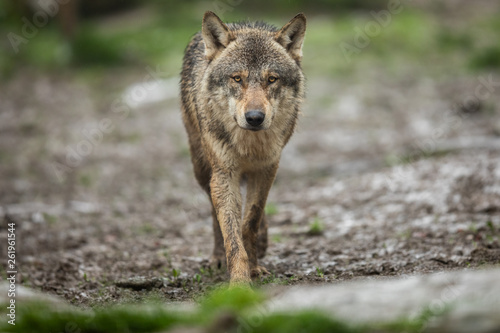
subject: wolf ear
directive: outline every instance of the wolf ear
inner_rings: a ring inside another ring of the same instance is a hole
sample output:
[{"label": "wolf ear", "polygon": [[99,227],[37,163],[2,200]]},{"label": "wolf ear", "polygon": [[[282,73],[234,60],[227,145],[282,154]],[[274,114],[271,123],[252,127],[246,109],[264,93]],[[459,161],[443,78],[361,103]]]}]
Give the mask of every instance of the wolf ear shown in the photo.
[{"label": "wolf ear", "polygon": [[232,39],[233,39],[232,34],[228,28],[220,19],[217,15],[210,11],[207,11],[204,15],[202,23],[202,35],[205,46],[205,56],[209,61],[213,59],[217,54],[220,51],[227,46]]},{"label": "wolf ear", "polygon": [[305,35],[306,25],[306,18],[304,14],[300,13],[293,18],[284,26],[277,32],[275,36],[275,40],[280,44],[287,50],[294,60],[300,61],[302,57],[302,47]]}]

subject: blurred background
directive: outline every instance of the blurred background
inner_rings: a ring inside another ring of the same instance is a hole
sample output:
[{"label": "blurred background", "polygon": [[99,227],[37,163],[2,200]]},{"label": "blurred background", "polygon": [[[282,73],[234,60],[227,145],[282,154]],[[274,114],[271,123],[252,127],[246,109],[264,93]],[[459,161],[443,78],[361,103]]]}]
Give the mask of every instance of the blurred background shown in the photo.
[{"label": "blurred background", "polygon": [[[77,184],[91,188],[100,182],[87,165],[107,146],[116,153],[128,155],[130,146],[148,149],[139,143],[150,139],[157,145],[175,146],[180,156],[188,154],[183,132],[179,128],[177,83],[184,49],[192,35],[200,29],[201,17],[206,10],[215,11],[224,21],[265,20],[280,27],[298,12],[304,12],[308,17],[307,40],[304,47],[303,67],[308,79],[308,98],[302,124],[303,135],[289,151],[291,171],[325,174],[344,170],[351,171],[354,160],[361,169],[398,163],[414,154],[416,159],[455,145],[445,140],[479,127],[487,135],[499,135],[498,74],[500,66],[500,6],[497,1],[482,0],[473,4],[467,1],[327,0],[305,2],[300,0],[259,1],[231,0],[197,1],[79,0],[3,0],[0,4],[0,76],[0,124],[1,128],[0,159],[4,183],[0,199],[5,202],[16,201],[15,179],[31,188],[40,186],[39,181],[62,185],[67,176],[75,177]],[[105,134],[98,126],[103,119],[109,120],[110,132]],[[166,127],[170,117],[175,131]],[[95,142],[86,143],[95,131]],[[310,127],[317,135],[308,135]],[[154,108],[147,113],[140,108]]]},{"label": "blurred background", "polygon": [[[187,140],[180,117],[178,87],[183,51],[193,34],[200,30],[203,13],[211,9],[225,21],[262,20],[281,27],[300,11],[308,18],[303,64],[307,80],[307,96],[297,133],[284,151],[280,169],[267,212],[284,225],[291,219],[294,226],[306,225],[319,215],[325,224],[352,219],[337,212],[304,207],[303,198],[292,195],[308,190],[312,198],[322,194],[314,186],[332,186],[336,181],[404,165],[419,166],[418,161],[450,158],[450,171],[466,168],[463,161],[498,160],[500,120],[500,2],[493,0],[398,1],[394,0],[256,0],[172,1],[148,0],[0,0],[0,216],[7,213],[22,224],[23,252],[25,267],[21,280],[46,290],[54,290],[72,299],[83,275],[97,281],[140,272],[164,272],[164,267],[182,267],[183,271],[197,271],[197,260],[188,265],[186,257],[206,258],[211,250],[211,227],[209,205],[192,174]],[[277,245],[284,233],[278,229],[269,229]],[[424,173],[439,185],[433,168]],[[336,199],[328,199],[323,208],[333,205]]]},{"label": "blurred background", "polygon": [[[298,12],[305,12],[309,18],[307,56],[304,60],[306,72],[310,74],[345,74],[362,66],[384,65],[388,72],[397,73],[409,63],[436,74],[487,69],[499,66],[498,24],[496,2],[483,0],[474,5],[458,0],[427,1],[383,0],[326,0],[306,2],[301,0],[255,1],[235,0],[189,1],[181,2],[153,0],[96,1],[60,0],[23,1],[4,0],[0,5],[3,50],[0,60],[2,74],[8,76],[21,67],[30,66],[39,70],[51,71],[93,67],[158,65],[175,75],[179,70],[181,55],[188,39],[200,25],[200,18],[206,10],[213,10],[227,21],[248,20],[264,20],[280,25]],[[355,52],[356,61],[347,63],[339,46],[343,42],[352,44],[359,30],[372,41],[365,41],[366,37],[359,37],[357,46],[367,44],[365,52]]]}]

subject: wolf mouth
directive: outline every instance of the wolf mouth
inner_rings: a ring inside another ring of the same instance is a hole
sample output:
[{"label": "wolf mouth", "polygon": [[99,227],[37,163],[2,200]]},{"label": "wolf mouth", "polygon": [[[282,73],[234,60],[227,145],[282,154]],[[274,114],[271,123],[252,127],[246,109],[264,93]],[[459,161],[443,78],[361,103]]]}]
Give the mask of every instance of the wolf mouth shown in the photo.
[{"label": "wolf mouth", "polygon": [[254,127],[256,126],[249,126],[245,127],[241,127],[242,129],[247,130],[254,132],[258,132],[259,131],[266,130],[262,127],[260,126]]}]

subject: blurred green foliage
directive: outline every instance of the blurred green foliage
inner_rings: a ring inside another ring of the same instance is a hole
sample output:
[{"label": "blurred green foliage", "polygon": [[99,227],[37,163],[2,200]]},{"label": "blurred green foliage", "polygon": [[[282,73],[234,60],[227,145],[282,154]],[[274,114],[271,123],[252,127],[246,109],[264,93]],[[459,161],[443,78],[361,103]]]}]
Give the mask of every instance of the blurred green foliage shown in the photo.
[{"label": "blurred green foliage", "polygon": [[471,59],[470,64],[472,68],[477,69],[487,69],[500,68],[500,45],[495,45],[476,51]]},{"label": "blurred green foliage", "polygon": [[5,332],[39,333],[52,332],[110,333],[135,332],[166,332],[173,328],[198,329],[209,332],[225,332],[242,331],[251,333],[268,332],[280,333],[287,332],[344,333],[381,332],[420,332],[432,315],[424,313],[415,319],[404,319],[393,322],[383,322],[370,326],[340,321],[319,311],[305,311],[290,313],[269,312],[264,302],[265,298],[260,292],[245,288],[221,288],[213,291],[199,300],[199,307],[195,310],[174,310],[157,301],[150,301],[144,304],[125,304],[105,308],[97,307],[91,311],[65,305],[30,301],[16,302],[16,325],[9,325],[6,321],[0,322],[0,331]]},{"label": "blurred green foliage", "polygon": [[[500,67],[500,48],[497,43],[500,26],[500,15],[491,12],[491,17],[485,17],[451,27],[435,13],[420,11],[410,7],[403,1],[402,10],[390,16],[388,25],[381,25],[376,14],[387,10],[388,1],[376,0],[321,0],[310,2],[303,0],[252,1],[234,0],[218,0],[206,2],[194,0],[180,2],[153,0],[141,2],[129,0],[122,3],[128,12],[109,14],[110,10],[118,6],[116,0],[106,0],[96,7],[88,6],[82,11],[77,33],[72,40],[66,40],[60,30],[57,20],[51,20],[48,25],[39,28],[35,36],[18,45],[19,52],[15,52],[8,37],[0,41],[0,74],[6,75],[26,66],[49,71],[71,68],[106,68],[120,66],[158,66],[173,76],[179,73],[184,49],[192,35],[200,29],[203,11],[214,10],[224,21],[253,20],[265,20],[280,27],[298,12],[305,12],[308,17],[308,28],[304,51],[304,68],[307,75],[347,75],[377,66],[383,66],[390,73],[399,73],[411,67],[437,74],[473,70],[483,70]],[[3,37],[13,33],[22,37],[23,17],[30,19],[31,13],[23,12],[10,0],[0,2],[0,31]],[[350,52],[346,52],[342,45],[351,47]],[[110,6],[101,8],[107,2]],[[129,16],[119,17],[125,13]]]},{"label": "blurred green foliage", "polygon": [[94,27],[88,25],[81,28],[79,32],[75,37],[70,46],[71,58],[72,62],[76,65],[87,66],[97,65],[106,66],[125,63],[127,60],[126,53],[123,48],[123,46],[119,39],[100,34]]}]

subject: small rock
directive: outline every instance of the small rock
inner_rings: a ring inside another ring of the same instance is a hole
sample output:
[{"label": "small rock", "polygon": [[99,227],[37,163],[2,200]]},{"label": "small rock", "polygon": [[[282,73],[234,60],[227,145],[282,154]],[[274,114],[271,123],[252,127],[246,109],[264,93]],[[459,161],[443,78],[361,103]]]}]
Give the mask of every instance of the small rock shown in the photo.
[{"label": "small rock", "polygon": [[[52,295],[44,294],[18,284],[16,286],[16,294],[15,298],[17,303],[21,303],[27,301],[49,303],[52,305],[60,305],[62,309],[67,306],[64,300],[58,298]],[[9,283],[0,282],[0,304],[7,304],[10,300],[8,297]]]},{"label": "small rock", "polygon": [[76,212],[84,214],[92,214],[98,212],[99,210],[98,206],[92,203],[87,202],[75,201],[70,201],[70,209]]},{"label": "small rock", "polygon": [[39,223],[37,224],[45,223],[45,219],[42,213],[38,212],[36,212],[31,215],[31,221],[34,223]]},{"label": "small rock", "polygon": [[115,284],[118,287],[122,288],[126,288],[139,291],[140,290],[151,290],[157,288],[161,288],[164,284],[164,280],[156,277],[149,278],[143,277],[134,277],[126,280],[116,281]]},{"label": "small rock", "polygon": [[[319,311],[345,321],[355,323],[373,323],[388,322],[405,318],[410,319],[421,314],[426,310],[434,313],[427,332],[474,332],[481,333],[500,332],[500,284],[498,284],[499,269],[494,270],[466,271],[434,274],[393,279],[353,282],[345,284],[328,285],[319,287],[303,286],[292,287],[283,293],[269,300],[264,306],[270,312]],[[449,309],[443,314],[443,309]]]},{"label": "small rock", "polygon": [[307,254],[311,251],[307,249],[302,248],[304,249],[298,249],[294,251],[295,254],[302,255]]}]

